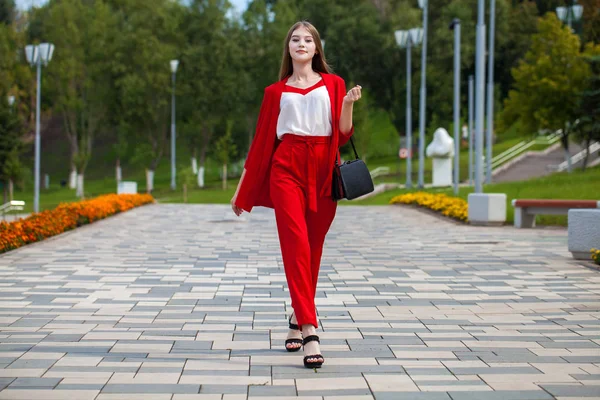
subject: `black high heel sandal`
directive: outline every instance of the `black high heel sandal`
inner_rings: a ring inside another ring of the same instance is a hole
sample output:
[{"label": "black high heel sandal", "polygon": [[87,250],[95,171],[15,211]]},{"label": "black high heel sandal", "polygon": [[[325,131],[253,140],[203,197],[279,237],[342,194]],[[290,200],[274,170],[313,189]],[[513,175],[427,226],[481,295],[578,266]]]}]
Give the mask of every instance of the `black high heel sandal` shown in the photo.
[{"label": "black high heel sandal", "polygon": [[[303,343],[302,339],[294,338],[290,338],[292,339],[286,339],[285,343],[285,347],[288,352],[296,352],[300,350],[302,346],[294,347],[290,348],[289,349],[288,344],[298,344],[302,345]],[[300,330],[298,325],[296,324],[291,323],[291,318],[293,314],[291,314],[288,321],[289,329],[294,330]]]},{"label": "black high heel sandal", "polygon": [[[324,360],[324,357],[320,354],[314,354],[316,355],[311,355],[305,356],[303,361],[306,368],[321,368],[322,365],[324,361],[307,361],[310,359],[319,359],[319,358]],[[316,335],[310,335],[303,339],[303,346],[304,346],[308,343],[314,341],[316,341],[320,343],[320,338]]]}]

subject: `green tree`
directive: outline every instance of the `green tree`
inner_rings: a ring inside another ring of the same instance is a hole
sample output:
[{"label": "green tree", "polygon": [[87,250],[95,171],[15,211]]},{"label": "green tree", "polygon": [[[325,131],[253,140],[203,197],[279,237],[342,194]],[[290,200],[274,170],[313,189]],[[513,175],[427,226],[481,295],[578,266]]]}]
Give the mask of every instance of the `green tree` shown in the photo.
[{"label": "green tree", "polygon": [[[22,148],[22,144],[23,126],[18,115],[15,111],[10,109],[6,103],[2,102],[0,105],[0,180],[3,184],[4,190],[4,204],[7,199],[7,189],[8,189],[9,199],[13,200],[13,183],[17,182],[21,179],[23,172],[20,156]],[[5,98],[6,94],[0,91],[0,99]]]},{"label": "green tree", "polygon": [[4,24],[8,25],[12,23],[14,19],[16,11],[15,2],[14,0],[0,0],[0,24]]},{"label": "green tree", "polygon": [[182,184],[183,193],[183,197],[184,203],[188,203],[188,188],[192,186],[194,183],[195,174],[192,167],[188,167],[182,168],[178,174],[179,177]]},{"label": "green tree", "polygon": [[233,122],[231,119],[227,119],[226,124],[225,134],[220,137],[215,144],[215,152],[217,159],[222,165],[222,187],[224,190],[227,189],[227,179],[228,175],[227,168],[230,161],[233,158],[237,155],[237,148],[232,139],[232,132]]},{"label": "green tree", "polygon": [[579,37],[571,33],[558,19],[554,13],[548,13],[538,22],[538,33],[533,36],[531,48],[517,68],[512,71],[515,82],[506,102],[502,117],[507,127],[518,119],[527,132],[536,132],[541,129],[561,130],[561,140],[570,169],[569,137],[573,123],[577,117],[577,96],[583,89],[590,73],[590,68],[581,56]]},{"label": "green tree", "polygon": [[154,185],[154,173],[165,152],[170,130],[171,79],[170,60],[179,58],[179,48],[182,48],[183,39],[179,28],[184,9],[179,3],[163,0],[117,0],[109,2],[118,18],[117,33],[111,63],[116,95],[114,101],[119,103],[113,110],[119,115],[117,119],[125,120],[129,135],[137,143],[132,160],[142,163],[146,166],[146,191],[152,192]]},{"label": "green tree", "polygon": [[199,167],[198,178],[199,186],[203,186],[206,161],[217,125],[225,117],[234,117],[240,114],[239,108],[245,89],[240,87],[246,60],[251,59],[250,55],[259,50],[243,42],[239,26],[227,19],[226,15],[230,8],[229,2],[222,0],[194,0],[184,22],[186,39],[188,44],[183,59],[185,70],[182,74],[183,90],[186,95],[182,103],[182,108],[186,126],[185,133],[194,158],[199,154]]},{"label": "green tree", "polygon": [[[600,56],[597,51],[596,54],[587,58],[592,72],[587,83],[585,88],[579,96],[577,104],[577,112],[579,116],[579,120],[576,126],[576,131],[577,137],[583,141],[586,149],[586,156],[582,165],[582,169],[585,170],[587,166],[589,157],[589,147],[593,141],[600,141]],[[593,52],[591,44],[588,48],[589,53]]]},{"label": "green tree", "polygon": [[50,3],[48,14],[43,26],[45,39],[57,46],[55,56],[48,66],[49,84],[53,94],[54,108],[62,117],[64,131],[70,144],[71,154],[72,173],[77,174],[77,196],[83,197],[84,174],[92,155],[94,140],[106,118],[107,106],[109,102],[105,83],[110,75],[110,59],[104,54],[110,47],[109,33],[114,31],[114,21],[106,4],[100,0],[85,4],[77,0],[65,0]]}]

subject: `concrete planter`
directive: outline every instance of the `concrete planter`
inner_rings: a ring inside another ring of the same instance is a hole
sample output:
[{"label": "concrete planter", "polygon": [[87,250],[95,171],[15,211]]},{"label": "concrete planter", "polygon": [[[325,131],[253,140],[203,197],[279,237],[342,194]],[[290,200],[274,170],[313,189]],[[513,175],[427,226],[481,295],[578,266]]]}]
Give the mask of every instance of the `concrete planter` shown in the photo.
[{"label": "concrete planter", "polygon": [[472,193],[468,197],[468,215],[469,223],[473,225],[493,226],[502,225],[506,222],[506,194]]},{"label": "concrete planter", "polygon": [[600,209],[572,209],[568,211],[568,249],[572,254],[575,259],[583,259],[587,260],[591,259],[591,254],[590,250],[593,248],[600,249]]}]

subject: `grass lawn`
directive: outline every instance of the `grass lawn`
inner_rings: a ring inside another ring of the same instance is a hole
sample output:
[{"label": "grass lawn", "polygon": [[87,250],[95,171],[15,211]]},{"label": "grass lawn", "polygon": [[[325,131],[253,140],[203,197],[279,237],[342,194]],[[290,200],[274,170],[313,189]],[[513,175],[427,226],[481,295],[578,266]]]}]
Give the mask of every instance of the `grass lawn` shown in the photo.
[{"label": "grass lawn", "polygon": [[[375,183],[388,182],[398,182],[405,183],[406,179],[406,160],[401,160],[396,156],[392,157],[380,158],[371,160],[367,159],[366,162],[370,170],[384,166],[391,168],[388,176],[383,176]],[[469,153],[468,148],[461,148],[459,162],[460,181],[466,181],[468,177]],[[527,140],[522,138],[514,138],[495,144],[493,150],[493,155],[498,155],[514,146],[522,141]],[[432,171],[433,159],[426,157],[424,168],[424,178],[425,182],[432,182]],[[412,161],[412,177],[413,183],[418,183],[418,170],[419,166],[418,153],[414,153]],[[535,144],[527,150],[534,151],[544,150],[549,145],[541,144]]]},{"label": "grass lawn", "polygon": [[[577,169],[570,174],[565,172],[555,174],[545,177],[532,179],[527,181],[491,184],[484,186],[484,193],[507,193],[507,223],[513,223],[514,211],[510,201],[514,199],[523,198],[546,199],[583,199],[600,200],[600,166],[583,171]],[[340,204],[365,205],[381,205],[388,204],[393,197],[400,194],[417,191],[418,190],[405,190],[400,189],[387,192],[362,201],[343,202]],[[537,217],[537,223],[543,225],[567,225],[567,216],[546,215]],[[473,187],[461,187],[458,196],[466,200],[469,193],[473,192]],[[453,196],[452,188],[446,189],[429,189],[428,192],[443,193]]]},{"label": "grass lawn", "polygon": [[[510,201],[515,198],[545,198],[600,199],[600,166],[582,173],[579,169],[571,174],[563,173],[529,181],[486,185],[484,191],[490,193],[506,193],[508,201],[507,207],[509,223],[513,221],[513,211]],[[193,188],[188,191],[188,203],[205,203],[228,204],[236,188],[238,179],[228,180],[228,190],[221,190],[221,182],[218,177],[218,166],[209,164],[206,177],[206,189]],[[170,191],[170,165],[164,161],[156,172],[154,197],[161,203],[183,203],[183,193],[180,181],[176,191]],[[48,190],[42,189],[40,193],[40,210],[55,208],[59,203],[77,201],[74,190],[60,187],[55,179]],[[387,182],[404,183],[406,162],[396,158],[366,160],[370,170],[380,166],[389,166],[391,171],[390,175],[376,179],[376,183]],[[104,179],[86,180],[85,185],[86,198],[116,192],[116,184],[112,171],[108,170]],[[404,190],[393,190],[363,201],[343,201],[339,205],[378,205],[389,204],[390,199],[396,195],[408,192]],[[26,212],[33,212],[33,189],[30,183],[24,190],[15,192],[15,199],[26,201]],[[145,178],[143,170],[132,170],[123,179],[138,181],[138,193],[145,193]],[[539,216],[538,224],[553,224],[566,225],[566,216]],[[494,148],[494,153],[499,154],[523,139],[515,138],[497,144]],[[468,150],[462,150],[460,155],[461,175],[466,180],[468,168]],[[431,182],[432,159],[426,159],[425,170],[425,182]],[[413,183],[417,183],[418,160],[413,158]],[[466,199],[472,188],[460,188],[459,197]],[[433,189],[428,191],[453,195],[450,189]]]}]

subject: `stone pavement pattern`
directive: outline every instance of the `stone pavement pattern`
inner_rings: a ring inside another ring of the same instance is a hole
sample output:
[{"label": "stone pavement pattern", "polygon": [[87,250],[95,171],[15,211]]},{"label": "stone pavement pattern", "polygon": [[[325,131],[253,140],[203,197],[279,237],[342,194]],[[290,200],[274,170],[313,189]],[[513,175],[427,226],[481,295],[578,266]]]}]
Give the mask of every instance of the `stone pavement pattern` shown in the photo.
[{"label": "stone pavement pattern", "polygon": [[156,400],[335,399],[498,400],[600,398],[600,272],[578,264],[569,257],[566,230],[516,230],[512,228],[477,228],[457,224],[402,206],[367,207],[341,206],[326,243],[317,297],[325,366],[316,372],[302,367],[302,353],[287,353],[283,347],[290,310],[272,210],[258,209],[238,220],[226,205],[150,205],[0,256],[0,399],[133,399]]}]

